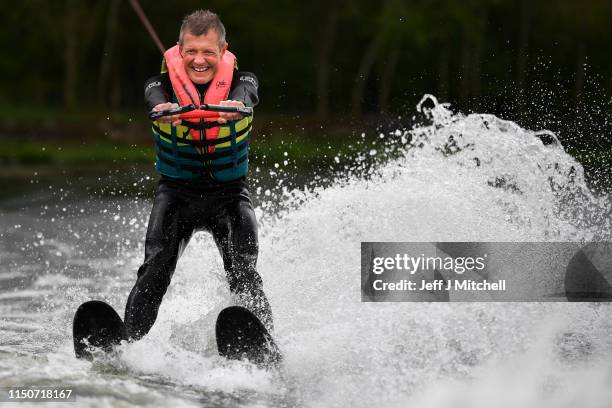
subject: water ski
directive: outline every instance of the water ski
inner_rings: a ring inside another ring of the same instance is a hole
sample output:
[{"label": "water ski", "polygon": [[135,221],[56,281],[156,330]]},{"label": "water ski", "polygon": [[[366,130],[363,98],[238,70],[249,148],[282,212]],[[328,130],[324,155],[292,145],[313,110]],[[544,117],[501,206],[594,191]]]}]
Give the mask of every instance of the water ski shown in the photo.
[{"label": "water ski", "polygon": [[94,300],[83,303],[76,311],[73,322],[73,336],[75,353],[77,358],[84,358],[90,361],[93,357],[92,353],[88,349],[89,346],[99,348],[106,352],[112,351],[113,347],[117,345],[123,340],[128,340],[127,331],[125,325],[119,316],[111,306],[101,301]]},{"label": "water ski", "polygon": [[226,308],[221,311],[217,319],[216,326],[216,338],[218,350],[220,355],[233,360],[247,359],[256,365],[265,368],[277,366],[282,361],[282,356],[278,347],[269,333],[257,317],[246,308],[238,306],[232,306]]}]

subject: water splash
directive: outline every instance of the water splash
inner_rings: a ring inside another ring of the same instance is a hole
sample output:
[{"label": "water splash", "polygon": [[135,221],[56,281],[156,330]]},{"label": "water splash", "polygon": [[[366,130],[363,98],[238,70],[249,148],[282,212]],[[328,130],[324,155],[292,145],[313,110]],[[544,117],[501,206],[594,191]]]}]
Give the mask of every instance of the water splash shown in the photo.
[{"label": "water splash", "polygon": [[[92,395],[83,405],[122,403],[126,405],[194,406],[205,402],[236,406],[370,407],[415,405],[429,407],[472,406],[572,406],[577,400],[586,408],[603,406],[610,398],[612,339],[611,309],[608,305],[576,304],[448,304],[406,303],[369,304],[360,302],[360,241],[520,241],[605,240],[610,238],[610,202],[589,192],[581,166],[565,152],[553,133],[530,131],[491,115],[457,113],[427,94],[417,107],[427,122],[411,129],[399,129],[361,144],[358,154],[348,157],[337,155],[338,172],[329,179],[317,179],[300,189],[288,189],[279,181],[256,210],[261,224],[259,268],[275,315],[276,336],[287,358],[282,378],[239,364],[228,364],[214,355],[213,324],[217,312],[232,301],[225,281],[222,263],[210,236],[197,234],[182,257],[151,334],[139,343],[124,346],[121,360],[92,366],[73,359],[69,326],[77,304],[92,297],[105,299],[121,311],[142,257],[142,243],[150,202],[116,200],[97,206],[61,204],[52,221],[19,219],[20,228],[4,229],[23,241],[11,246],[12,262],[23,262],[11,279],[25,281],[14,296],[31,296],[29,303],[10,303],[2,309],[12,321],[3,327],[3,350],[9,357],[0,363],[7,374],[0,379],[6,384],[58,381],[76,386]],[[26,254],[35,254],[41,267],[18,260],[19,244]],[[27,331],[15,331],[27,323]]]}]

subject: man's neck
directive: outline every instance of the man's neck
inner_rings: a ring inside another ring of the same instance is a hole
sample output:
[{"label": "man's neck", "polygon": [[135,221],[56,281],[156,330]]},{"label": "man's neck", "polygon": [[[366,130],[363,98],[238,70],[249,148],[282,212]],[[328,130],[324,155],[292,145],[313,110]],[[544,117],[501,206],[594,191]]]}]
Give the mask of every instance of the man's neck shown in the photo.
[{"label": "man's neck", "polygon": [[209,83],[201,84],[194,84],[199,94],[203,96],[207,90],[211,82],[207,82]]}]

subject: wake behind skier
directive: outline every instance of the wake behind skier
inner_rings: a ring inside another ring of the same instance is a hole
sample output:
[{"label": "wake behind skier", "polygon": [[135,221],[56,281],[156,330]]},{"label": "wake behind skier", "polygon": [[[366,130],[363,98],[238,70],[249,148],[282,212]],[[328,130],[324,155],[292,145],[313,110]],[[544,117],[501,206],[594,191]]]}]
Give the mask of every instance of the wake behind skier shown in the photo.
[{"label": "wake behind skier", "polygon": [[[126,304],[125,321],[129,337],[136,340],[147,334],[155,322],[162,299],[170,283],[179,257],[193,234],[202,230],[211,233],[222,257],[230,290],[241,304],[253,312],[270,331],[273,327],[272,315],[269,303],[264,293],[262,280],[256,269],[258,250],[257,222],[251,202],[246,178],[248,169],[248,146],[253,116],[243,117],[240,113],[221,112],[216,122],[195,122],[182,120],[177,116],[165,116],[153,122],[152,129],[156,145],[156,168],[160,176],[149,220],[145,244],[145,259],[137,274],[137,279]],[[149,110],[161,111],[195,102],[224,105],[255,107],[258,102],[258,80],[252,73],[238,71],[235,56],[227,50],[224,27],[218,16],[210,11],[198,10],[185,17],[181,26],[178,44],[164,53],[166,70],[145,82],[145,102]]]}]

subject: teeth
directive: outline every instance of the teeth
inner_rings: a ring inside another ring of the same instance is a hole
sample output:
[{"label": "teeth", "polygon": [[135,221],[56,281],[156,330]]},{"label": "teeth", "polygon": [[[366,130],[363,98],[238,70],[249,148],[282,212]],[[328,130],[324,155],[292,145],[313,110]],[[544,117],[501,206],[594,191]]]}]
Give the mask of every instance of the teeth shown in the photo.
[{"label": "teeth", "polygon": [[209,68],[207,67],[199,68],[195,67],[192,68],[197,72],[204,72]]}]

